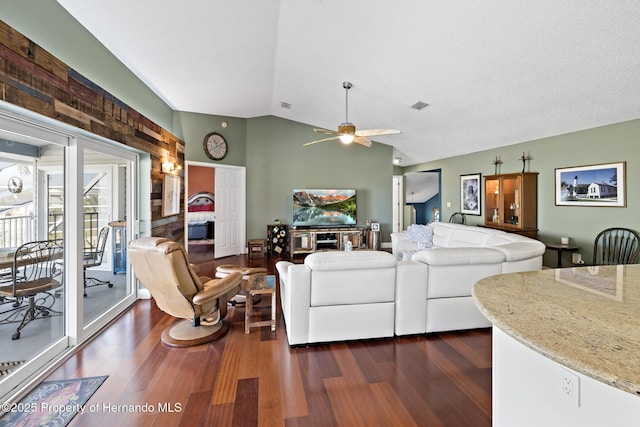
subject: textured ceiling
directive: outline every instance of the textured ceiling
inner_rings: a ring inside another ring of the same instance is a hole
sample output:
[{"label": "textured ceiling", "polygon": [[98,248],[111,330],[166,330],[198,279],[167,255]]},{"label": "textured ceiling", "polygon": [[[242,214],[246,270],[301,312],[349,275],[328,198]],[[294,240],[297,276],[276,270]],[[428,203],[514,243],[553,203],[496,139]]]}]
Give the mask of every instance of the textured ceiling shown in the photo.
[{"label": "textured ceiling", "polygon": [[[349,120],[359,128],[399,128],[403,134],[376,138],[377,142],[392,145],[403,166],[638,118],[640,114],[640,1],[542,1],[500,0],[495,1],[345,0],[113,0],[97,2],[82,0],[58,0],[71,14],[175,110],[248,118],[271,115],[334,130],[345,118],[343,80],[354,84],[349,94]],[[420,112],[409,107],[419,100],[431,104]],[[319,137],[311,132],[305,143]],[[289,109],[281,107],[282,101],[291,104]]]}]

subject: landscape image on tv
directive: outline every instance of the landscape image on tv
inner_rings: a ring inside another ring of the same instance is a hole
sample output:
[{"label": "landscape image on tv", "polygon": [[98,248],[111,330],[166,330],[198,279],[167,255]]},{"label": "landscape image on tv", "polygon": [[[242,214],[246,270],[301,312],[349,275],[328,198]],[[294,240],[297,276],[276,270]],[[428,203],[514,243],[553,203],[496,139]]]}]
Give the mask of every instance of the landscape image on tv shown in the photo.
[{"label": "landscape image on tv", "polygon": [[293,189],[293,226],[335,226],[356,225],[356,190],[352,189],[345,189],[341,190],[331,189]]}]

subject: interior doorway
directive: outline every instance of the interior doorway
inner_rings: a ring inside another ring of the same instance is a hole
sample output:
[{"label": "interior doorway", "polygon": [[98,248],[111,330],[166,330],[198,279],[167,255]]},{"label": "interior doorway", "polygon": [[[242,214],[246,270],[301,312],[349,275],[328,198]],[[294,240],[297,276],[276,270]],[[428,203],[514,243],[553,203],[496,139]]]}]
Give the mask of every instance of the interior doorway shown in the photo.
[{"label": "interior doorway", "polygon": [[246,233],[246,171],[244,167],[224,165],[214,165],[207,163],[187,161],[185,176],[185,231],[185,245],[190,254],[197,255],[199,262],[243,253],[247,250],[244,244]]},{"label": "interior doorway", "polygon": [[431,171],[417,172],[413,172],[405,174],[405,207],[404,224],[425,224],[442,220],[440,217],[442,212],[441,199],[441,170],[433,170]]}]

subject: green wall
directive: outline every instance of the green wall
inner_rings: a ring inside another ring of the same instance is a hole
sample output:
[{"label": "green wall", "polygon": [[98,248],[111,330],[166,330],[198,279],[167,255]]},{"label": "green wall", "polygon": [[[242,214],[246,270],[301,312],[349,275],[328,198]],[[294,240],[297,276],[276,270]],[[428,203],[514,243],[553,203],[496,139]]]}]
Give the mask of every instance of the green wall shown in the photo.
[{"label": "green wall", "polygon": [[[247,137],[246,134],[247,120],[238,118],[202,114],[185,112],[175,112],[174,119],[174,129],[182,135],[185,142],[185,160],[238,166],[245,166],[247,153],[246,146]],[[209,133],[214,131],[217,132],[223,136],[227,142],[228,148],[228,152],[224,159],[217,161],[213,161],[206,156],[203,149],[203,141],[205,136]],[[227,124],[226,128],[221,127],[223,122]]]},{"label": "green wall", "polygon": [[327,142],[306,147],[302,145],[319,137],[311,126],[270,116],[251,119],[247,121],[247,238],[258,238],[266,236],[266,225],[277,219],[290,225],[292,218],[292,188],[353,188],[357,190],[357,222],[362,226],[367,218],[381,224],[382,238],[388,241],[392,223],[392,147],[376,143],[370,148],[354,144],[346,146],[337,141]]},{"label": "green wall", "polygon": [[[561,236],[569,236],[578,244],[584,259],[591,260],[594,237],[600,230],[610,227],[621,226],[640,231],[640,222],[638,212],[640,205],[640,196],[637,186],[640,181],[640,146],[637,139],[640,134],[640,119],[630,121],[479,152],[421,164],[405,168],[404,173],[442,168],[442,218],[447,218],[454,212],[460,209],[459,175],[479,172],[485,175],[494,173],[493,159],[499,155],[503,163],[500,168],[502,173],[522,171],[522,163],[519,158],[525,150],[532,158],[527,171],[538,172],[538,216],[539,240],[557,242]],[[627,208],[560,206],[555,206],[555,169],[559,168],[626,161]],[[544,265],[555,266],[555,253],[546,253]],[[484,223],[484,217],[467,216],[467,224]],[[446,207],[446,202],[451,202],[451,208]]]},{"label": "green wall", "polygon": [[[381,224],[383,239],[388,241],[391,228],[392,180],[392,147],[376,143],[370,148],[355,145],[345,146],[336,141],[303,147],[304,143],[317,138],[312,126],[270,116],[246,119],[181,112],[176,112],[174,126],[185,136],[185,160],[219,164],[247,166],[247,238],[266,238],[266,225],[279,218],[283,223],[290,224],[292,219],[292,188],[355,188],[357,192],[358,224],[362,226],[367,218]],[[202,140],[207,133],[215,130],[226,138],[229,148],[228,155],[219,163],[207,158],[203,151]],[[223,121],[227,122],[227,128],[220,126]]]}]

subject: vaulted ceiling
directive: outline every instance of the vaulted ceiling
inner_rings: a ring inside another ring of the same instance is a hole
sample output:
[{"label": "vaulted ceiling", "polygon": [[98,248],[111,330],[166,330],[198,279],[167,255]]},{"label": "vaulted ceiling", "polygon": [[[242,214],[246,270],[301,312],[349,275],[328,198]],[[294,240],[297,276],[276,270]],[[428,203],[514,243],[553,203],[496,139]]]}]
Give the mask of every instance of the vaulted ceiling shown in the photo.
[{"label": "vaulted ceiling", "polygon": [[[392,145],[403,166],[594,127],[640,117],[640,1],[526,0],[435,0],[186,0],[113,0],[97,2],[82,0],[57,0],[66,9],[132,71],[175,110],[246,118],[272,115],[332,130],[345,120],[345,96],[342,81],[354,83],[349,95],[349,118],[359,129],[392,128],[401,130],[403,134],[374,138],[377,142]],[[420,111],[410,107],[419,100],[430,105]],[[301,144],[318,138],[312,131]]]}]

